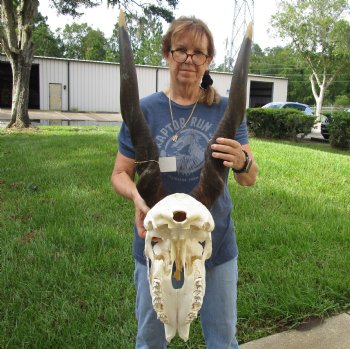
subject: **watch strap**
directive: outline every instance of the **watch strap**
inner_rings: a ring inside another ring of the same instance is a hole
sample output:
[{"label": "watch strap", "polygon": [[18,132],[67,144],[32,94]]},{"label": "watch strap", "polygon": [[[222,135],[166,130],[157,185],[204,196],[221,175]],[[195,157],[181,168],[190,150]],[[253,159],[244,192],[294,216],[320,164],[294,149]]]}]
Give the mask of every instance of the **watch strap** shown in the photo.
[{"label": "watch strap", "polygon": [[233,168],[233,172],[238,174],[243,173],[248,173],[252,164],[252,160],[249,156],[249,155],[246,151],[242,149],[242,150],[245,155],[245,162],[242,168],[238,170],[237,170]]}]

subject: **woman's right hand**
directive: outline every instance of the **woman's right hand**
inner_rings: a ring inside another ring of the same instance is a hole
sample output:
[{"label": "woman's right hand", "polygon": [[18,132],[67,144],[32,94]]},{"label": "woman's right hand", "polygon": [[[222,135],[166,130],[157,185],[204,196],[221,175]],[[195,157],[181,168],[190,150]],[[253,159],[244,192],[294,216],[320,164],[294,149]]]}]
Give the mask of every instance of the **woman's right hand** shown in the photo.
[{"label": "woman's right hand", "polygon": [[116,192],[120,195],[128,199],[133,201],[135,208],[135,221],[138,233],[141,239],[146,237],[146,231],[143,225],[144,219],[147,213],[150,209],[140,195],[134,182],[135,170],[135,160],[127,157],[118,152],[116,157],[115,164],[111,178],[113,187]]},{"label": "woman's right hand", "polygon": [[135,222],[138,234],[140,238],[145,239],[146,235],[146,231],[144,227],[144,220],[147,213],[150,209],[140,195],[137,195],[135,199],[134,198],[135,212]]}]

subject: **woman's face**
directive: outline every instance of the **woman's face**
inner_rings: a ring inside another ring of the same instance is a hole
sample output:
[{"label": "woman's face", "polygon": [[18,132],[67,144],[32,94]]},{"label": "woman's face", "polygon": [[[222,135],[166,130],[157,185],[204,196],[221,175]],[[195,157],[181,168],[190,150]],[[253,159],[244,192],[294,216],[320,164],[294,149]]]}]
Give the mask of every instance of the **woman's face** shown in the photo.
[{"label": "woman's face", "polygon": [[[166,59],[169,65],[172,84],[173,83],[183,85],[190,85],[199,86],[204,73],[208,68],[213,57],[208,57],[204,64],[200,65],[196,65],[194,64],[191,56],[188,56],[185,62],[181,63],[176,62],[173,57],[170,51]],[[189,54],[202,53],[206,55],[208,54],[208,40],[206,35],[202,36],[201,40],[194,41],[194,35],[190,32],[186,32],[172,40],[172,45],[171,50],[179,50]]]}]

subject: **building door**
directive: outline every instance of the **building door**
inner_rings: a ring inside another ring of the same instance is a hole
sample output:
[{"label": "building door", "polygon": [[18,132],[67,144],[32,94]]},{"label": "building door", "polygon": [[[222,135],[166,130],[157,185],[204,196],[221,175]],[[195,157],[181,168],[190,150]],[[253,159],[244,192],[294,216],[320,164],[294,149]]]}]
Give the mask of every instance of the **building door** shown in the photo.
[{"label": "building door", "polygon": [[[13,86],[12,69],[9,62],[5,61],[0,61],[0,108],[12,108],[12,90]],[[39,64],[32,64],[30,75],[29,92],[28,109],[40,109],[40,102],[39,79]]]},{"label": "building door", "polygon": [[249,107],[253,108],[260,107],[272,101],[273,93],[273,83],[271,82],[255,81],[250,81],[250,100]]},{"label": "building door", "polygon": [[58,83],[50,83],[49,86],[49,110],[54,110],[61,111],[62,109],[62,84]]}]

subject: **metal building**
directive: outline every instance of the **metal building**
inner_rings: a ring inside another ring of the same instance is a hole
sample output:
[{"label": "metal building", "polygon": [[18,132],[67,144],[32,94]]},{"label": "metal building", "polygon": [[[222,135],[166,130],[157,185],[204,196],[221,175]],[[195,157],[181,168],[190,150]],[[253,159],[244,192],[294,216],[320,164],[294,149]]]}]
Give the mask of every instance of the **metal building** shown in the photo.
[{"label": "metal building", "polygon": [[[115,63],[88,61],[43,57],[35,57],[32,66],[30,82],[29,109],[89,112],[120,112],[119,87],[120,68],[119,64]],[[288,79],[282,78],[249,74],[248,78],[247,95],[247,107],[258,107],[272,101],[286,101],[287,95]],[[167,67],[136,66],[140,98],[164,89],[169,84],[169,75]],[[11,108],[12,98],[12,73],[10,65],[5,55],[0,53],[0,108]],[[221,95],[227,96],[230,86],[231,74],[211,72],[215,87]]]}]

